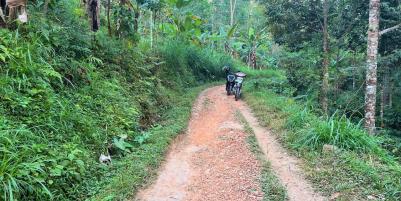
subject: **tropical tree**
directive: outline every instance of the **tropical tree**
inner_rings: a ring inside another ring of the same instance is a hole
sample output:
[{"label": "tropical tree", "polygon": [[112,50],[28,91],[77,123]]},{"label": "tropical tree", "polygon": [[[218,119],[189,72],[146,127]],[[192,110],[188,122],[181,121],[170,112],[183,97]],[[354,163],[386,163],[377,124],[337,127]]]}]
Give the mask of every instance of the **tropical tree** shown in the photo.
[{"label": "tropical tree", "polygon": [[369,13],[369,22],[368,35],[367,54],[366,88],[365,97],[365,126],[370,134],[374,134],[376,127],[376,109],[377,87],[377,74],[379,42],[380,37],[401,27],[401,24],[398,24],[380,31],[380,12],[381,4],[380,0],[370,0]]}]

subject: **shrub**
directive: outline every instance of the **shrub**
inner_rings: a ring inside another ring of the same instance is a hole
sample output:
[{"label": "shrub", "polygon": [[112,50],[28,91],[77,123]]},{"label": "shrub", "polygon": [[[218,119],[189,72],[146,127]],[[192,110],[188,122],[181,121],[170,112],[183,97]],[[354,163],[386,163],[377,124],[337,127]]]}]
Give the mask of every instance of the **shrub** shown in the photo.
[{"label": "shrub", "polygon": [[174,88],[195,86],[200,83],[204,83],[209,81],[224,80],[224,72],[222,69],[224,65],[232,65],[232,60],[229,56],[205,49],[179,41],[170,41],[164,44],[163,44],[159,52],[160,57],[164,59],[165,64],[159,73],[163,78],[165,86],[176,87]]}]

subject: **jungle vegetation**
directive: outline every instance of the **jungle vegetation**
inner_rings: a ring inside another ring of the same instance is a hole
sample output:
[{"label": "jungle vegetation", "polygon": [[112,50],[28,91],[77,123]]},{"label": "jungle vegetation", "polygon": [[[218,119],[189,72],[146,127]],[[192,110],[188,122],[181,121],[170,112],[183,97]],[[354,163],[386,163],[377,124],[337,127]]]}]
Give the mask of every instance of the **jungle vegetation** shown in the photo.
[{"label": "jungle vegetation", "polygon": [[[276,112],[287,122],[279,127],[293,134],[282,140],[296,152],[302,152],[305,159],[316,162],[314,153],[320,153],[322,145],[333,144],[346,151],[342,159],[347,162],[347,170],[359,179],[364,171],[371,173],[373,180],[361,180],[360,186],[374,180],[373,192],[395,200],[401,197],[400,180],[401,132],[401,87],[400,83],[401,43],[401,2],[397,0],[297,0],[114,0],[1,0],[0,23],[0,199],[5,200],[119,200],[129,197],[154,174],[171,140],[185,129],[193,101],[200,90],[225,78],[221,68],[226,65],[249,74],[249,95],[246,99],[253,107],[265,112]],[[375,156],[382,166],[378,167],[356,161],[359,153],[366,157]],[[112,156],[112,166],[98,162],[101,154]],[[388,173],[381,182],[379,172]],[[317,180],[325,175],[310,175]],[[257,112],[260,118],[269,116]],[[277,102],[276,108],[267,106]]]}]

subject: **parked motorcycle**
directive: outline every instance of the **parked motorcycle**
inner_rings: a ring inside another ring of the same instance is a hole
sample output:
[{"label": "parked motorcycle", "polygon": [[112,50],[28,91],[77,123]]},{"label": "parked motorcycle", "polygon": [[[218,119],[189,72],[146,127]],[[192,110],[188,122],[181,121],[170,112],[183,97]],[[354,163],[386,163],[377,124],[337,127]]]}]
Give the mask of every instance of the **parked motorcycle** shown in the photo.
[{"label": "parked motorcycle", "polygon": [[241,97],[241,92],[242,86],[244,79],[246,76],[246,74],[241,72],[239,72],[235,74],[236,77],[234,87],[233,91],[234,89],[235,100],[238,101]]}]

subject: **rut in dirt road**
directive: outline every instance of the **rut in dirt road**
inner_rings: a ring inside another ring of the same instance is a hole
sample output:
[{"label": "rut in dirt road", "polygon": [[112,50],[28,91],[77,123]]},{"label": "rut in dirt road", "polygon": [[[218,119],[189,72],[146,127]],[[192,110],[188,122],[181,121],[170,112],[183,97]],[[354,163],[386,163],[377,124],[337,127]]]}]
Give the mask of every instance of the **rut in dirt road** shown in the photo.
[{"label": "rut in dirt road", "polygon": [[287,188],[290,200],[325,200],[315,192],[306,181],[297,166],[297,160],[288,156],[267,130],[260,127],[247,106],[242,102],[235,102],[232,97],[227,97],[223,86],[211,88],[202,92],[194,106],[187,134],[180,136],[172,146],[170,151],[155,183],[137,194],[136,200],[147,201],[162,201],[177,200],[181,201],[220,200],[228,200],[232,201],[241,200],[251,201],[256,200],[263,200],[263,194],[260,184],[261,164],[249,150],[246,140],[248,136],[244,130],[242,124],[235,118],[235,112],[240,110],[243,115],[253,129],[263,152],[267,156],[280,180]]}]

